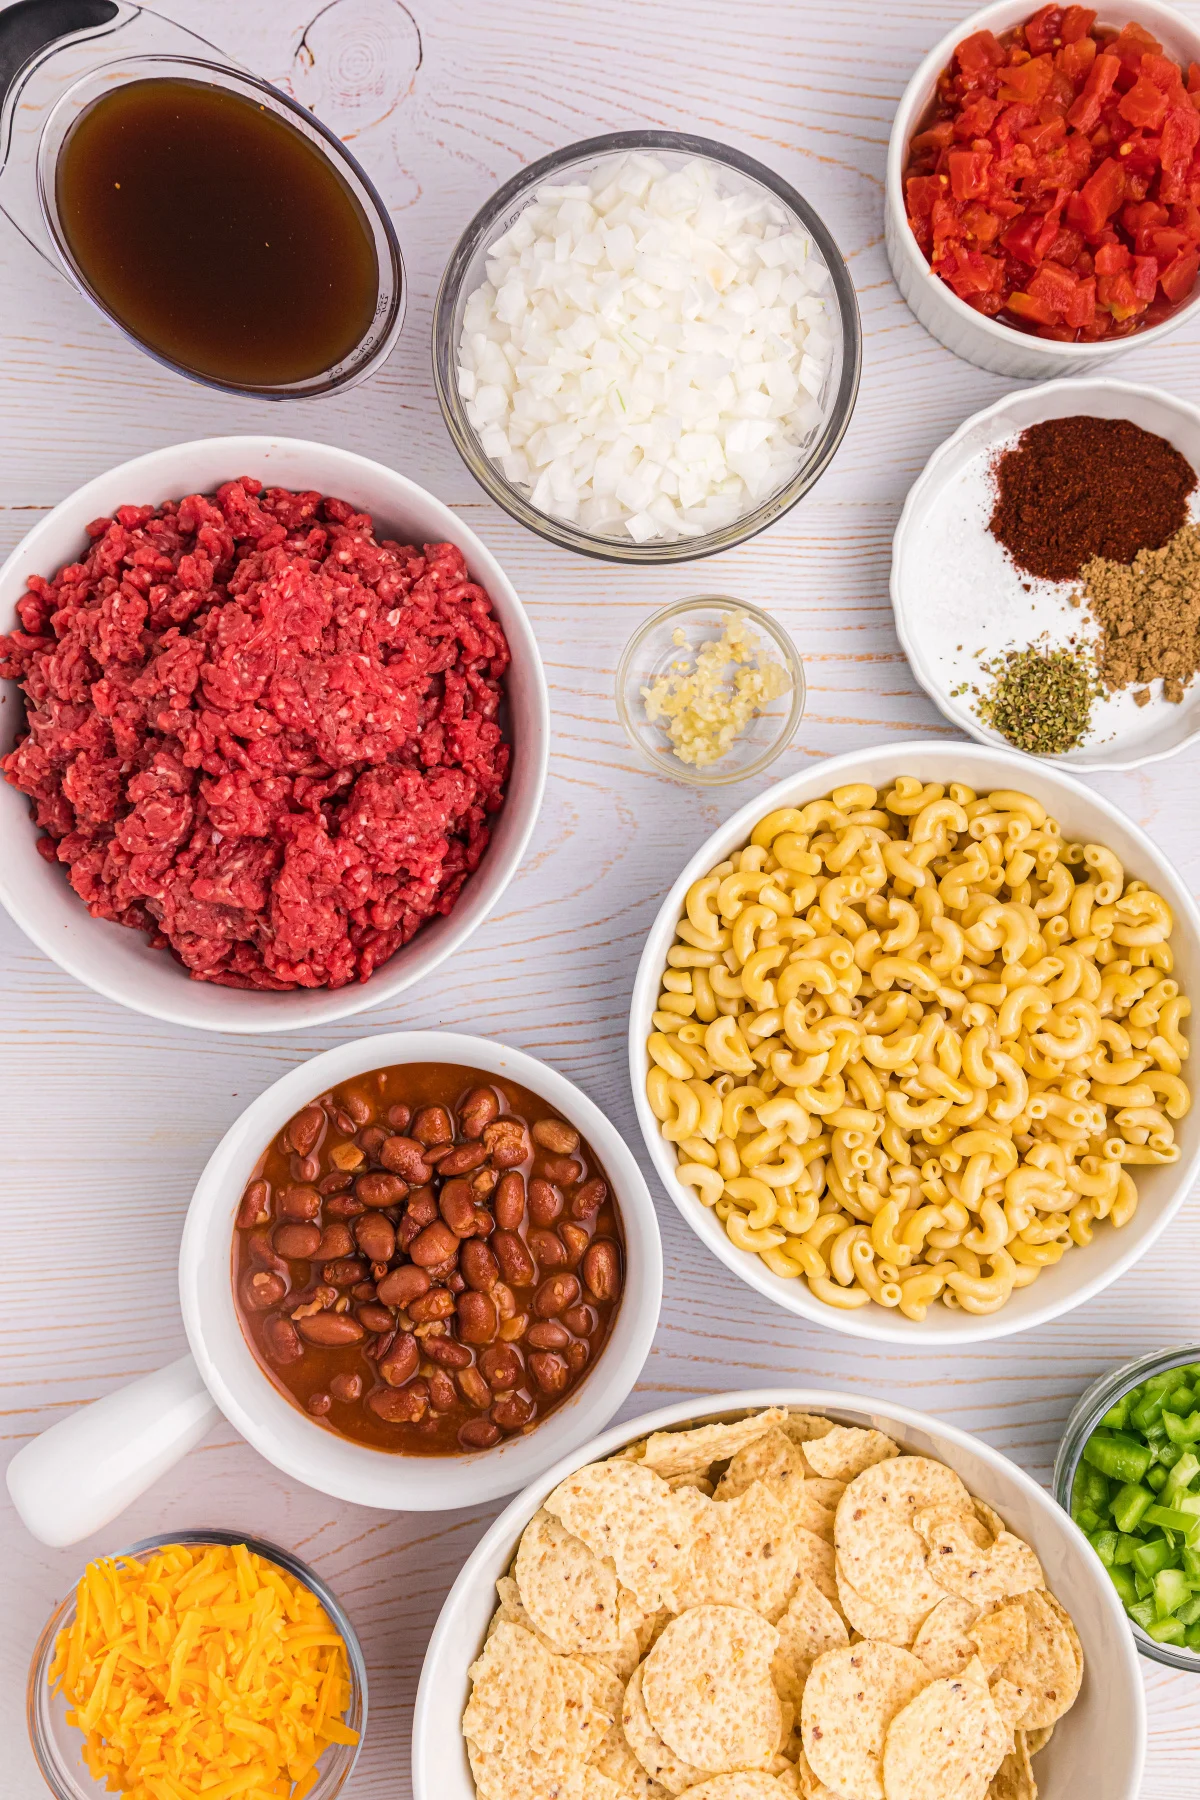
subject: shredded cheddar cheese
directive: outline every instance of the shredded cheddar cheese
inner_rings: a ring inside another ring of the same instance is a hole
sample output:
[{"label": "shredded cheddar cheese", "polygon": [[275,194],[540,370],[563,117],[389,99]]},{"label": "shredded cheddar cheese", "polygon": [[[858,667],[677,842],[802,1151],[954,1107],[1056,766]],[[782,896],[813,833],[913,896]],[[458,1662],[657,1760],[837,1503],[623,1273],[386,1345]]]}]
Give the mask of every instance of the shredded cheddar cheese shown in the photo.
[{"label": "shredded cheddar cheese", "polygon": [[68,1722],[86,1734],[82,1755],[93,1778],[130,1800],[303,1800],[318,1780],[317,1762],[330,1744],[356,1744],[358,1734],[342,1723],[351,1690],[345,1643],[307,1586],[243,1545],[170,1546],[157,1550],[143,1562],[130,1557],[91,1562],[78,1584],[75,1620],[58,1634],[48,1680],[69,1701]]}]

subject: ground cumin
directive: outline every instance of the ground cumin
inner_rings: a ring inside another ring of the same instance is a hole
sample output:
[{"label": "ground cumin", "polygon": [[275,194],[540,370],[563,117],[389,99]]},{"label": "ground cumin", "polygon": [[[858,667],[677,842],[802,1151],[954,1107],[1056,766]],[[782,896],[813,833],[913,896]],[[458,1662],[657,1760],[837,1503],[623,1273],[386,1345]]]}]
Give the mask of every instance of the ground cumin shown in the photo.
[{"label": "ground cumin", "polygon": [[988,528],[1020,568],[1038,577],[1059,581],[1074,580],[1095,557],[1128,565],[1144,548],[1159,549],[1178,531],[1187,518],[1187,499],[1197,485],[1196,470],[1168,441],[1126,420],[1072,416],[1045,420],[1026,428],[1016,444],[998,456],[992,470],[997,494]]},{"label": "ground cumin", "polygon": [[1186,685],[1200,668],[1200,524],[1186,524],[1164,547],[1142,550],[1130,565],[1097,557],[1082,569],[1083,593],[1074,600],[1086,600],[1101,632],[1094,653],[1100,677],[1109,691],[1139,684],[1135,698],[1140,706],[1150,699],[1148,683],[1161,676],[1165,700],[1181,702]]}]

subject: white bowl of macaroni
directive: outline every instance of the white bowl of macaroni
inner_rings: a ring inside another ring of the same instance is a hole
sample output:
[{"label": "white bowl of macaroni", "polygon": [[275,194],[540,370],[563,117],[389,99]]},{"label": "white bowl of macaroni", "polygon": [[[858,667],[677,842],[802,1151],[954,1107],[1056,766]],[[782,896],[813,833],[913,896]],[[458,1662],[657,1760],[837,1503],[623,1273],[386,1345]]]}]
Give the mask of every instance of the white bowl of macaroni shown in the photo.
[{"label": "white bowl of macaroni", "polygon": [[978,1342],[1045,1324],[1102,1291],[1149,1249],[1180,1207],[1200,1170],[1200,1108],[1192,1110],[1186,1067],[1189,996],[1200,994],[1200,912],[1164,853],[1120,810],[1063,772],[995,748],[934,742],[861,751],[813,765],[748,803],[700,848],[667,895],[643,950],[630,1011],[630,1071],[639,1120],[651,1159],[675,1206],[716,1256],[748,1284],[798,1316],[853,1336],[885,1342]]}]

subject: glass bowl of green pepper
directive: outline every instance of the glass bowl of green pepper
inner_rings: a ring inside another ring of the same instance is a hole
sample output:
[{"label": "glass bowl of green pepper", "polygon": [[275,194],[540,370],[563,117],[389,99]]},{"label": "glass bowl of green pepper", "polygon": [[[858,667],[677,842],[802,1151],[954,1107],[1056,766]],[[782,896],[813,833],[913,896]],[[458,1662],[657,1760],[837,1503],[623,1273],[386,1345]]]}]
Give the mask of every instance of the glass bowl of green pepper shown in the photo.
[{"label": "glass bowl of green pepper", "polygon": [[1170,1667],[1200,1672],[1200,1345],[1183,1345],[1132,1360],[1095,1381],[1083,1394],[1071,1414],[1055,1464],[1053,1491],[1099,1555],[1129,1617],[1139,1652]]}]

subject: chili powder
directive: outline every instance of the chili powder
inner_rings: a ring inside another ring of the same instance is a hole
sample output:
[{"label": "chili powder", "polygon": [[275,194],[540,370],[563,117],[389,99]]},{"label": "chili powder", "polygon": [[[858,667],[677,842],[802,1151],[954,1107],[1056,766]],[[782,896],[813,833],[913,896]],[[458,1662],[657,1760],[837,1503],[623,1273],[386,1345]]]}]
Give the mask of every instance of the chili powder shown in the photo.
[{"label": "chili powder", "polygon": [[1070,416],[1044,420],[1025,429],[1016,444],[997,456],[993,469],[997,495],[988,528],[1024,572],[1057,582],[1076,579],[1084,565],[1098,557],[1120,564],[1131,563],[1142,549],[1161,549],[1187,521],[1189,497],[1197,485],[1197,474],[1186,458],[1164,439],[1125,419]]}]

